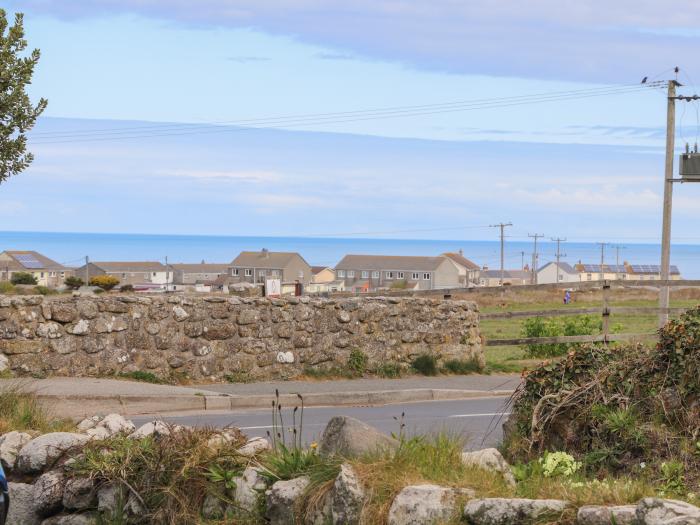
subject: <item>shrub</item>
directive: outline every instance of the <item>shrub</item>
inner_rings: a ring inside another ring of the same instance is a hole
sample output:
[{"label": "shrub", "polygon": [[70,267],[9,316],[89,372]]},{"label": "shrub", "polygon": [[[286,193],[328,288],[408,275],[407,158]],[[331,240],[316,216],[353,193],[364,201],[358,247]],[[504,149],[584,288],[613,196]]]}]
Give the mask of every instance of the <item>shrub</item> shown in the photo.
[{"label": "shrub", "polygon": [[80,278],[75,276],[69,276],[64,280],[64,284],[69,288],[75,290],[79,288],[84,285],[84,281]]},{"label": "shrub", "polygon": [[466,375],[466,374],[479,373],[482,371],[482,366],[477,358],[474,358],[466,360],[453,359],[445,361],[443,366],[443,370],[448,373]]},{"label": "shrub", "polygon": [[54,289],[45,286],[39,285],[34,288],[34,292],[41,295],[51,295],[59,293]]},{"label": "shrub", "polygon": [[15,288],[13,284],[11,282],[7,281],[0,281],[0,294],[10,294],[15,292]]},{"label": "shrub", "polygon": [[402,367],[397,363],[387,362],[380,365],[376,368],[375,373],[381,377],[388,378],[397,378],[401,376],[403,372]]},{"label": "shrub", "polygon": [[134,290],[134,288],[132,284],[125,284],[120,287],[120,291],[123,292],[133,292]]},{"label": "shrub", "polygon": [[416,370],[420,374],[428,376],[433,376],[437,375],[438,371],[437,362],[437,358],[432,354],[422,354],[417,357],[413,360],[411,364],[412,368]]},{"label": "shrub", "polygon": [[120,378],[150,383],[155,384],[163,384],[166,382],[154,374],[150,372],[144,371],[132,371],[130,372],[122,372],[117,375]]},{"label": "shrub", "polygon": [[[601,329],[601,320],[589,315],[557,318],[546,318],[540,317],[528,318],[523,322],[522,333],[523,337],[551,337],[562,336],[591,335]],[[546,344],[530,344],[525,347],[527,354],[532,357],[550,357],[563,355],[570,349],[581,345],[576,343],[550,343]]]},{"label": "shrub", "polygon": [[14,272],[11,277],[11,283],[14,285],[37,285],[38,283],[37,279],[30,273],[24,272]]},{"label": "shrub", "polygon": [[91,278],[89,282],[90,286],[96,286],[103,289],[103,290],[108,291],[112,289],[120,283],[119,279],[113,276],[109,275],[100,275]]},{"label": "shrub", "polygon": [[350,353],[347,364],[349,369],[353,372],[354,375],[359,376],[363,375],[367,369],[368,357],[362,350],[358,349],[353,349]]}]

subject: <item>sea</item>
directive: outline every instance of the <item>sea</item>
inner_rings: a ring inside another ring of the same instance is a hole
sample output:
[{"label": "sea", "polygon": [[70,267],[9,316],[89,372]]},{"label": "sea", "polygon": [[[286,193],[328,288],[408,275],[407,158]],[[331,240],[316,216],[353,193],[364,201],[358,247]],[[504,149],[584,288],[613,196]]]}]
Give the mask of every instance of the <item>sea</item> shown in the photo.
[{"label": "sea", "polygon": [[[91,261],[165,261],[166,257],[170,263],[189,262],[230,263],[241,250],[297,251],[312,265],[333,266],[346,254],[416,255],[433,256],[449,251],[455,252],[461,250],[465,256],[479,265],[495,269],[500,268],[500,245],[499,241],[354,238],[243,236],[142,234],[85,233],[0,231],[0,249],[35,250],[67,266],[81,266],[87,255]],[[660,264],[660,245],[631,243],[611,244],[605,247],[604,262],[608,264],[628,262],[632,264]],[[687,279],[700,279],[700,244],[674,244],[672,248],[671,263],[679,267],[682,276]],[[580,242],[567,242],[562,244],[562,251],[566,254],[561,260],[573,264],[578,262],[598,264],[602,258],[599,244]],[[505,269],[519,269],[531,262],[533,244],[529,241],[507,239],[505,243]],[[539,241],[538,246],[540,266],[555,259],[556,243]]]}]

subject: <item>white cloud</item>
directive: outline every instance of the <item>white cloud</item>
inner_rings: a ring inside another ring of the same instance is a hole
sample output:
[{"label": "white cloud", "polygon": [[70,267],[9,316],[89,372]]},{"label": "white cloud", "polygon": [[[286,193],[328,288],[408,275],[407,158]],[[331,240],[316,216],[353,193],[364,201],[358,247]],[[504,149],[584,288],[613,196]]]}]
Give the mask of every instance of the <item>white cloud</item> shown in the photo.
[{"label": "white cloud", "polygon": [[268,171],[233,171],[176,169],[174,170],[159,170],[156,174],[160,176],[207,180],[219,180],[241,182],[256,184],[260,184],[280,181],[282,177],[279,173]]}]

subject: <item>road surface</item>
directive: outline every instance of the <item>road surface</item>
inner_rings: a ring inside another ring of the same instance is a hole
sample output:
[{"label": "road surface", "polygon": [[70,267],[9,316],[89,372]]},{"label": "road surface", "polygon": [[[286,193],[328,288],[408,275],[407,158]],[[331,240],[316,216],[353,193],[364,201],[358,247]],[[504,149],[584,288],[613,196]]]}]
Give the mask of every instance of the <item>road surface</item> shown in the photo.
[{"label": "road surface", "polygon": [[[318,440],[329,419],[337,415],[347,415],[361,420],[387,434],[398,432],[403,412],[406,435],[434,433],[443,430],[465,437],[466,449],[475,449],[499,445],[502,434],[501,427],[507,416],[507,397],[486,397],[455,401],[436,401],[401,405],[397,404],[373,407],[309,407],[304,410],[303,440],[307,443]],[[271,410],[244,410],[235,412],[211,411],[180,415],[164,415],[159,419],[176,424],[192,426],[209,426],[218,427],[235,426],[243,430],[249,437],[264,436],[271,430]],[[153,420],[152,416],[133,416],[132,420],[138,425]],[[284,427],[291,426],[291,411],[283,407]]]}]

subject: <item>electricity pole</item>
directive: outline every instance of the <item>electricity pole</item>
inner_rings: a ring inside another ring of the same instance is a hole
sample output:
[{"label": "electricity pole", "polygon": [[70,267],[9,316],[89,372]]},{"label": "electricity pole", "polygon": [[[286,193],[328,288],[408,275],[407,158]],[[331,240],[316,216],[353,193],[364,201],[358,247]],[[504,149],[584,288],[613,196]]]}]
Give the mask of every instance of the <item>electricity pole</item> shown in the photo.
[{"label": "electricity pole", "polygon": [[604,267],[605,246],[609,243],[601,242],[595,243],[601,246],[601,252],[600,273],[600,280],[603,281],[604,279],[604,270],[603,265]]},{"label": "electricity pole", "polygon": [[[675,143],[675,107],[677,80],[668,80],[667,111],[666,143],[665,162],[662,229],[661,252],[661,280],[668,280],[670,275],[670,251],[673,181],[673,162]],[[663,327],[668,320],[669,294],[669,286],[662,286],[659,291],[659,327]]]},{"label": "electricity pole", "polygon": [[86,269],[85,274],[86,279],[85,280],[85,285],[88,286],[89,286],[89,256],[85,256]]},{"label": "electricity pole", "polygon": [[537,270],[538,262],[537,243],[537,239],[545,236],[542,234],[528,234],[528,238],[529,237],[534,239],[534,245],[532,259],[532,274],[533,276],[531,280],[533,284],[537,284]]},{"label": "electricity pole", "polygon": [[507,227],[512,226],[512,223],[501,223],[494,225],[490,225],[490,227],[496,227],[500,228],[500,286],[504,286],[504,228]]},{"label": "electricity pole", "polygon": [[521,251],[521,270],[524,270],[524,260],[525,252],[523,251]]},{"label": "electricity pole", "polygon": [[561,257],[565,257],[566,254],[561,253],[560,247],[560,243],[566,241],[566,238],[552,238],[551,240],[557,242],[556,259],[556,282],[558,283],[560,279],[560,268],[559,266]]},{"label": "electricity pole", "polygon": [[616,254],[616,274],[618,274],[617,280],[618,279],[619,279],[620,260],[619,256],[620,254],[620,250],[626,249],[626,247],[624,246],[617,245],[615,246]]}]

